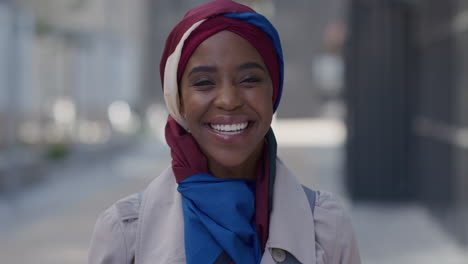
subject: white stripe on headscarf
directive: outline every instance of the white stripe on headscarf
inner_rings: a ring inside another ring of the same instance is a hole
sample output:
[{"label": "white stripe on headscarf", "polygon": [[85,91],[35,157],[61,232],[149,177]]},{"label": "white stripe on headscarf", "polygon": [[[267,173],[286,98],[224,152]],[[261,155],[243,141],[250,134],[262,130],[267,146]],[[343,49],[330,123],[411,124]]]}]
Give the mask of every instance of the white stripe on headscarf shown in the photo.
[{"label": "white stripe on headscarf", "polygon": [[183,35],[181,39],[177,45],[173,53],[167,59],[164,71],[164,85],[163,89],[164,93],[164,99],[168,110],[170,115],[176,120],[178,124],[185,128],[187,131],[187,125],[184,118],[180,112],[180,103],[178,91],[177,71],[182,51],[183,46],[185,41],[196,28],[207,19],[202,20],[197,22],[190,27]]}]

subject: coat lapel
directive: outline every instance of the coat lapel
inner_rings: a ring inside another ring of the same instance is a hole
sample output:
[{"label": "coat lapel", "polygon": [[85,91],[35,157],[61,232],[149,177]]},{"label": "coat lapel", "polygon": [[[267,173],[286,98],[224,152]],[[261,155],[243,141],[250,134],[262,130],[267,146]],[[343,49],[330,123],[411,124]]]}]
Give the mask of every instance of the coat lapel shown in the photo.
[{"label": "coat lapel", "polygon": [[137,235],[137,242],[135,256],[135,263],[147,264],[160,263],[185,263],[184,225],[181,196],[177,189],[177,185],[171,168],[169,167],[147,187],[144,193],[139,216],[139,223]]},{"label": "coat lapel", "polygon": [[269,250],[265,250],[264,256],[262,260],[261,264],[274,263],[272,255],[272,249],[276,248],[285,250],[294,256],[300,263],[315,263],[316,259],[315,252],[315,236],[313,215],[306,195],[301,185],[297,179],[287,167],[278,158],[277,163],[277,172],[274,186],[273,203],[273,209],[270,216],[269,238],[266,246]]}]

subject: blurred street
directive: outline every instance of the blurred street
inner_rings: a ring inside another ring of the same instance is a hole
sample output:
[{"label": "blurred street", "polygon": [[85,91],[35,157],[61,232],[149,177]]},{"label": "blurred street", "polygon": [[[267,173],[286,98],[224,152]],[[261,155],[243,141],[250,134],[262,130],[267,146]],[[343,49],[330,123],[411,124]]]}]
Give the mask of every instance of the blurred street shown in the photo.
[{"label": "blurred street", "polygon": [[144,188],[146,184],[169,164],[167,149],[157,142],[142,142],[110,158],[104,158],[85,163],[81,161],[71,162],[55,170],[47,177],[47,181],[24,190],[9,197],[0,197],[0,254],[6,263],[86,263],[87,250],[94,223],[99,213],[118,199]]},{"label": "blurred street", "polygon": [[[421,263],[468,264],[468,77],[468,0],[437,1],[299,0],[238,0],[265,15],[277,28],[283,47],[285,74],[285,87],[280,106],[272,124],[279,144],[278,154],[305,185],[317,190],[331,191],[340,199],[351,215],[363,262],[371,264],[408,264]],[[188,9],[209,0],[0,0],[0,263],[22,264],[35,263],[65,264],[86,263],[87,251],[95,221],[100,213],[119,199],[142,190],[170,164],[170,156],[163,135],[167,115],[158,73],[160,58],[168,33]]]},{"label": "blurred street", "polygon": [[[75,163],[70,161],[52,172],[47,181],[6,198],[0,197],[0,253],[3,262],[15,264],[30,263],[67,263],[72,264],[85,263],[89,241],[95,221],[100,212],[122,197],[141,190],[169,164],[168,148],[157,140],[146,139],[118,154],[83,164],[79,159]],[[333,191],[345,205],[351,214],[362,256],[363,262],[379,264],[394,263],[405,264],[424,263],[429,264],[434,263],[465,264],[467,255],[463,256],[462,250],[442,229],[422,206],[414,205],[351,204],[343,193],[342,178],[343,148],[340,138],[328,136],[328,144],[305,143],[303,147],[294,146],[279,131],[287,128],[290,124],[277,121],[278,139],[280,147],[279,155],[305,184],[315,189]],[[317,124],[329,135],[339,135],[336,125],[323,126],[323,121],[308,121],[312,129]]]}]

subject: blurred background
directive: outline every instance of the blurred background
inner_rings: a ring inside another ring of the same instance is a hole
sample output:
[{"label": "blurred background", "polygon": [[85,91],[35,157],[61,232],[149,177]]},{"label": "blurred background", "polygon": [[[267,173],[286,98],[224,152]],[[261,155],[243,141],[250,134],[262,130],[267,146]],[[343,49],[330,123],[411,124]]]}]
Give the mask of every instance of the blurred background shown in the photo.
[{"label": "blurred background", "polygon": [[[364,263],[468,263],[468,57],[468,0],[288,0],[241,0],[272,20],[282,38],[285,60],[285,88],[281,105],[273,124],[279,143],[279,154],[306,185],[314,189],[332,191],[340,198],[351,215]],[[163,136],[166,114],[159,78],[159,61],[166,36],[188,9],[207,1],[187,0],[0,0],[0,255],[4,263],[85,263],[90,236],[98,214],[118,199],[141,190],[171,162]]]}]

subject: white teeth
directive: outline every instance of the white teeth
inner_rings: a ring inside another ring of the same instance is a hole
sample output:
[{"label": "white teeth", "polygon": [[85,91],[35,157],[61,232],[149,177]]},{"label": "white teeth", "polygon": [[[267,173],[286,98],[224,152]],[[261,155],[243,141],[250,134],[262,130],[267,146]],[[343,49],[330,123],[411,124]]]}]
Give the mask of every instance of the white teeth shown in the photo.
[{"label": "white teeth", "polygon": [[215,130],[219,132],[236,133],[238,133],[245,129],[248,125],[248,122],[243,122],[245,123],[231,124],[227,124],[223,125],[219,124],[210,124],[210,127]]}]

